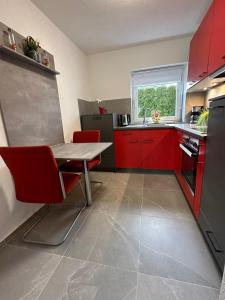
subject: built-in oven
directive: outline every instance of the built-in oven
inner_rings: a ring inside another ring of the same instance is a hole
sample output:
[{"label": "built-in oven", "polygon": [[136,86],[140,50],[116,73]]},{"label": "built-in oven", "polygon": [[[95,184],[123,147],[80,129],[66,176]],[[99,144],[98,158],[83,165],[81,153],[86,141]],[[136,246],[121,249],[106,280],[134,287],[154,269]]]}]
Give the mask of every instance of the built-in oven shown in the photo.
[{"label": "built-in oven", "polygon": [[195,194],[196,184],[197,167],[199,150],[199,140],[195,138],[185,135],[183,139],[182,143],[180,143],[180,147],[182,150],[182,156],[181,171],[182,175],[186,181],[193,194]]}]

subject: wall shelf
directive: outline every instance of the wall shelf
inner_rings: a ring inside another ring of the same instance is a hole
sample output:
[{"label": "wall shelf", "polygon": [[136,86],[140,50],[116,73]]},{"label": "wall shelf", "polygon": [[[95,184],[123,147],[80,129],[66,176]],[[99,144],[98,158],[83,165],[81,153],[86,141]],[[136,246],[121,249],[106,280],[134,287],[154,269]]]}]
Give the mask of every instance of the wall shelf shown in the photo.
[{"label": "wall shelf", "polygon": [[21,61],[22,61],[31,65],[33,65],[45,71],[54,75],[56,75],[60,74],[59,72],[55,70],[40,63],[39,63],[32,59],[16,51],[15,51],[8,47],[3,45],[0,45],[0,52],[2,52],[8,55],[16,58]]}]

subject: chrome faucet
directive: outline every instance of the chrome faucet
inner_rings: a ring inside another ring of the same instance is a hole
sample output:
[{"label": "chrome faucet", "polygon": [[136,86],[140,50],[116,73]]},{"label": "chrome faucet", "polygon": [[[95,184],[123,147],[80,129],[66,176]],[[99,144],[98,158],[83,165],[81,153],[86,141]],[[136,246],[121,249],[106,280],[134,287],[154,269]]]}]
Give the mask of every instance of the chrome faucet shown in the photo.
[{"label": "chrome faucet", "polygon": [[148,124],[148,120],[147,122],[146,117],[147,111],[150,111],[150,108],[146,108],[144,111],[143,125],[147,125]]}]

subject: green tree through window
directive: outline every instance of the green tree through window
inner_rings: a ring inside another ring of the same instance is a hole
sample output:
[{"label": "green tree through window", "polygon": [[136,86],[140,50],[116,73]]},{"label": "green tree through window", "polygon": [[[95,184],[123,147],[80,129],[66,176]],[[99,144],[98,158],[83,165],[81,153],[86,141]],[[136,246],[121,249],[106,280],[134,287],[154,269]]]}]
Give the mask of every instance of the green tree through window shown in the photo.
[{"label": "green tree through window", "polygon": [[138,87],[138,115],[139,119],[144,117],[144,112],[147,107],[151,111],[147,111],[146,116],[150,117],[152,112],[156,111],[160,113],[161,117],[165,117],[174,116],[176,115],[176,106],[177,88],[177,84],[166,84],[161,85],[152,86],[144,87]]}]

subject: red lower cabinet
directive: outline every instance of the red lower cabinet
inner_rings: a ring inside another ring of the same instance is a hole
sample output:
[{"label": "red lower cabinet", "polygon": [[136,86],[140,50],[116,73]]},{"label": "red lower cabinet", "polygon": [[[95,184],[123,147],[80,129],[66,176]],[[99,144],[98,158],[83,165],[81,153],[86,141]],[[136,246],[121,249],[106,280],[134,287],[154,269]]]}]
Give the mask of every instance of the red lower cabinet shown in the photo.
[{"label": "red lower cabinet", "polygon": [[206,145],[205,141],[202,140],[200,143],[198,161],[197,165],[196,184],[196,189],[195,193],[193,210],[196,217],[198,218],[200,214],[201,199],[202,187],[203,182],[204,166],[205,161]]},{"label": "red lower cabinet", "polygon": [[172,129],[166,129],[164,130],[142,130],[141,135],[142,162],[141,164],[143,169],[162,170],[174,170],[175,164],[175,138],[174,133],[176,132]]},{"label": "red lower cabinet", "polygon": [[115,153],[116,161],[116,168],[141,168],[141,161],[140,156],[141,150],[140,135],[140,131],[136,130],[122,130],[120,131],[115,131],[114,134]]},{"label": "red lower cabinet", "polygon": [[116,168],[136,168],[158,170],[174,170],[175,164],[175,135],[174,137],[175,130],[171,129],[155,130],[148,129],[150,130],[123,130],[114,132],[114,137],[116,160]]},{"label": "red lower cabinet", "polygon": [[199,153],[197,161],[196,176],[196,181],[195,192],[194,194],[189,185],[184,177],[182,173],[182,155],[183,155],[182,151],[179,146],[179,145],[182,141],[184,133],[178,131],[177,135],[176,136],[176,156],[175,171],[177,179],[188,202],[196,218],[198,219],[200,213],[201,197],[202,189],[202,185],[204,169],[205,155],[205,151],[206,145],[204,140],[200,140],[199,149]]}]

